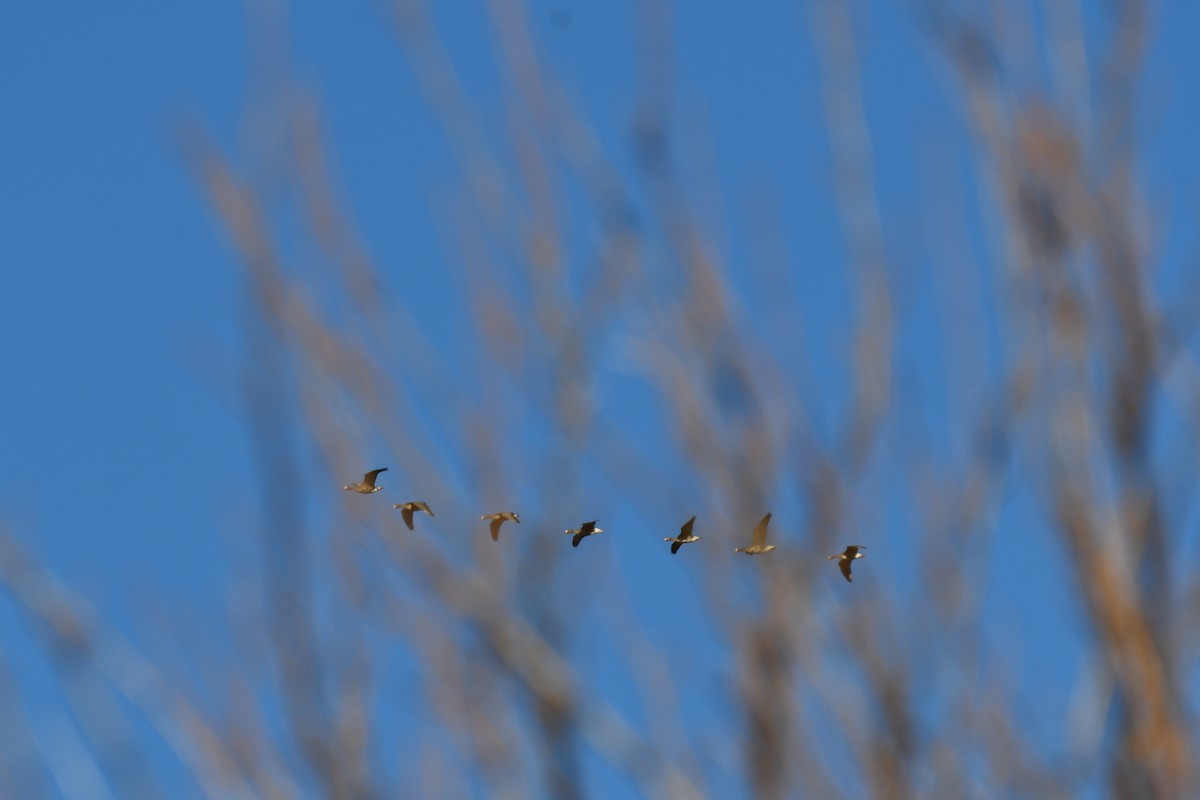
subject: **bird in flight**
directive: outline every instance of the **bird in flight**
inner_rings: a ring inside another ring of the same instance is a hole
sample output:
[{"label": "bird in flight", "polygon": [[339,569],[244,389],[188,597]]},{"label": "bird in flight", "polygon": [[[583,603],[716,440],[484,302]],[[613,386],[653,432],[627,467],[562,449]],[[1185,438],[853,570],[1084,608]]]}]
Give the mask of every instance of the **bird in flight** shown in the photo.
[{"label": "bird in flight", "polygon": [[500,529],[504,521],[512,521],[521,524],[517,512],[500,512],[481,516],[481,519],[491,519],[490,528],[491,537],[494,542],[498,540]]},{"label": "bird in flight", "polygon": [[692,516],[681,528],[679,534],[675,537],[664,537],[664,541],[672,542],[671,549],[671,554],[676,554],[683,544],[690,543],[700,540],[701,537],[693,535],[692,530],[696,517]]},{"label": "bird in flight", "polygon": [[365,473],[362,482],[344,486],[344,490],[365,494],[374,493],[382,490],[382,487],[376,485],[376,481],[378,474],[389,469],[385,467],[373,470]]},{"label": "bird in flight", "polygon": [[413,516],[415,511],[423,511],[431,516],[435,516],[426,502],[420,501],[413,501],[400,504],[394,504],[393,508],[397,508],[402,510],[402,516],[408,529],[413,530]]},{"label": "bird in flight", "polygon": [[735,552],[739,552],[751,555],[766,553],[776,549],[775,545],[765,545],[767,527],[772,516],[772,513],[768,513],[759,521],[754,530],[752,544],[748,547],[743,547],[735,548]]},{"label": "bird in flight", "polygon": [[603,532],[604,529],[596,527],[597,520],[581,523],[580,528],[566,530],[565,534],[573,535],[572,543],[573,547],[578,547],[581,541],[586,537]]},{"label": "bird in flight", "polygon": [[864,557],[866,555],[858,551],[866,549],[866,546],[860,545],[851,545],[846,547],[842,553],[828,556],[827,560],[837,559],[839,568],[847,581],[852,582],[851,568],[853,560]]}]

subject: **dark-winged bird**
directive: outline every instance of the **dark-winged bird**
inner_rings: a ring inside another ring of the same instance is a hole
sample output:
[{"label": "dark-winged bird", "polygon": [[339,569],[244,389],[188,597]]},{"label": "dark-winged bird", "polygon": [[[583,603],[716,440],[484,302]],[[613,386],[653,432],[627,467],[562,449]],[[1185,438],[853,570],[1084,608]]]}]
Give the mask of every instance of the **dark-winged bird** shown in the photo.
[{"label": "dark-winged bird", "polygon": [[671,554],[676,554],[683,544],[690,543],[700,540],[701,537],[691,534],[696,517],[692,516],[681,528],[679,534],[675,537],[664,537],[664,541],[672,542],[671,549]]},{"label": "dark-winged bird", "polygon": [[743,547],[735,548],[735,552],[739,552],[751,555],[766,553],[777,548],[773,545],[765,545],[767,527],[772,516],[772,513],[767,513],[757,525],[754,529],[752,543],[749,547]]},{"label": "dark-winged bird", "polygon": [[563,532],[569,535],[573,535],[572,543],[573,547],[578,547],[581,541],[586,537],[603,532],[604,529],[596,527],[597,520],[581,523],[580,529],[570,529]]},{"label": "dark-winged bird", "polygon": [[389,469],[385,467],[373,470],[365,473],[363,480],[359,483],[343,486],[344,490],[365,494],[381,491],[382,487],[376,485],[376,481],[378,474]]},{"label": "dark-winged bird", "polygon": [[423,511],[431,516],[435,516],[426,502],[420,501],[413,501],[400,504],[394,504],[394,508],[402,509],[402,517],[408,529],[413,530],[413,516],[415,511]]},{"label": "dark-winged bird", "polygon": [[828,556],[827,560],[837,559],[839,568],[847,581],[852,583],[851,567],[853,560],[865,557],[865,555],[859,551],[867,548],[862,545],[851,545],[846,547],[842,553]]},{"label": "dark-winged bird", "polygon": [[504,521],[512,521],[520,524],[520,520],[516,512],[500,512],[481,516],[481,519],[491,519],[490,528],[491,537],[494,542],[498,540],[500,529]]}]

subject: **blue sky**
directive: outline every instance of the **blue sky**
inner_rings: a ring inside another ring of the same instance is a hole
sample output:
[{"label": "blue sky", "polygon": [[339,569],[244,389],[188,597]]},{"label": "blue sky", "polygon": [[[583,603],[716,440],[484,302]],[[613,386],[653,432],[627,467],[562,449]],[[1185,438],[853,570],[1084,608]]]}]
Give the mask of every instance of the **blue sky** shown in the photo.
[{"label": "blue sky", "polygon": [[[185,168],[173,132],[198,120],[248,175],[270,175],[271,157],[261,127],[269,91],[249,80],[256,65],[269,62],[242,3],[164,4],[142,1],[99,7],[81,3],[8,4],[0,13],[0,370],[6,376],[0,441],[0,515],[39,559],[134,636],[166,641],[170,622],[147,623],[147,616],[192,620],[221,640],[229,588],[257,500],[235,376],[242,354],[242,285],[236,257]],[[776,200],[818,374],[845,382],[844,352],[819,345],[838,341],[849,322],[842,233],[834,204],[817,60],[803,3],[676,3],[674,139],[697,212],[750,293],[756,201],[768,192]],[[419,286],[427,301],[413,307],[417,320],[448,357],[453,352],[455,293],[436,203],[459,177],[450,149],[375,2],[288,5],[288,74],[318,99],[347,204],[377,261],[392,266],[396,286]],[[870,1],[858,16],[864,93],[886,243],[896,263],[919,274],[931,226],[920,205],[937,186],[961,184],[968,157],[951,81],[900,4]],[[1018,644],[1015,663],[1036,702],[1061,703],[1075,676],[1080,630],[1057,553],[1027,492],[1015,490],[999,515],[988,615],[996,642]],[[1158,11],[1143,103],[1144,182],[1152,209],[1167,209],[1158,225],[1164,286],[1194,270],[1194,228],[1200,160],[1194,147],[1200,64],[1192,55],[1200,11],[1193,3],[1165,2]],[[627,134],[639,98],[631,2],[532,1],[529,15],[544,54],[622,169],[634,170]],[[466,88],[489,125],[503,125],[491,33],[479,9],[436,17]],[[911,290],[899,360],[936,383],[941,366],[921,360],[940,335],[927,280]],[[645,558],[614,553],[633,598],[653,606],[688,588],[689,573],[677,564]],[[852,521],[881,523],[870,568],[881,579],[908,584],[912,513],[891,524],[877,508]],[[0,615],[0,646],[21,676],[33,707],[52,703],[30,636],[8,611]],[[606,401],[633,431],[655,425],[624,392],[620,346],[614,344]],[[944,423],[948,450],[956,450],[967,423],[935,395],[914,400],[930,425]],[[820,413],[831,424],[838,393],[834,388]],[[979,231],[956,234],[978,256]],[[619,698],[621,673],[600,673]],[[555,25],[556,7],[569,9],[570,25]],[[1044,711],[1050,741],[1059,714]],[[616,509],[614,522],[633,521],[631,509]]]}]

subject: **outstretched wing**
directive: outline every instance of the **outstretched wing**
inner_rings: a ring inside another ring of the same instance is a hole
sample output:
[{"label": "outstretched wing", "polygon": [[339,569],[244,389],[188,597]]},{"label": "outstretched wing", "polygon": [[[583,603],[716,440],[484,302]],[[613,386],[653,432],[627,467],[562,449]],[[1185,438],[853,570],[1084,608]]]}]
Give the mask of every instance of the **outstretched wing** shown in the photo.
[{"label": "outstretched wing", "polygon": [[856,557],[860,549],[866,549],[860,545],[850,545],[845,548],[844,555],[851,559]]},{"label": "outstretched wing", "polygon": [[772,517],[772,513],[768,512],[764,517],[756,526],[753,533],[753,545],[759,547],[765,544],[768,523]]},{"label": "outstretched wing", "polygon": [[594,532],[598,520],[591,521],[585,522],[581,525],[580,532],[585,535],[588,535]]},{"label": "outstretched wing", "polygon": [[490,524],[490,530],[492,541],[498,541],[499,533],[503,520],[498,518],[492,520]]},{"label": "outstretched wing", "polygon": [[691,535],[696,517],[692,516],[681,528],[679,538],[686,538]]},{"label": "outstretched wing", "polygon": [[413,511],[411,507],[406,506],[402,508],[402,516],[405,523],[409,530],[414,530],[413,519]]},{"label": "outstretched wing", "polygon": [[590,534],[581,531],[573,536],[572,543],[573,547],[578,547],[581,541]]},{"label": "outstretched wing", "polygon": [[377,476],[382,472],[389,470],[386,467],[373,470],[364,474],[363,483],[371,487],[375,486]]},{"label": "outstretched wing", "polygon": [[424,511],[432,517],[435,516],[427,503],[423,501],[416,503],[416,504],[419,509]]},{"label": "outstretched wing", "polygon": [[848,558],[845,558],[839,561],[839,568],[847,581],[852,583],[851,567],[852,563],[852,559]]},{"label": "outstretched wing", "polygon": [[680,548],[682,544],[682,542],[675,540],[672,544],[670,549],[672,554],[676,554]]}]

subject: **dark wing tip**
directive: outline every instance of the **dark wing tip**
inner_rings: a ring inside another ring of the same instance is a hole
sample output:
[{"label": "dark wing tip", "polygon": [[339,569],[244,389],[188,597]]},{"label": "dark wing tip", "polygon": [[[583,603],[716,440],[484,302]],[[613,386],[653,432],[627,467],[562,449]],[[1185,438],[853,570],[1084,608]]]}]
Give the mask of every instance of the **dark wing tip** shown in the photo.
[{"label": "dark wing tip", "polygon": [[677,553],[681,546],[681,542],[675,541],[671,546],[670,550],[673,555]]},{"label": "dark wing tip", "polygon": [[580,532],[575,535],[572,540],[572,547],[578,547],[581,541],[586,537],[585,533]]}]

